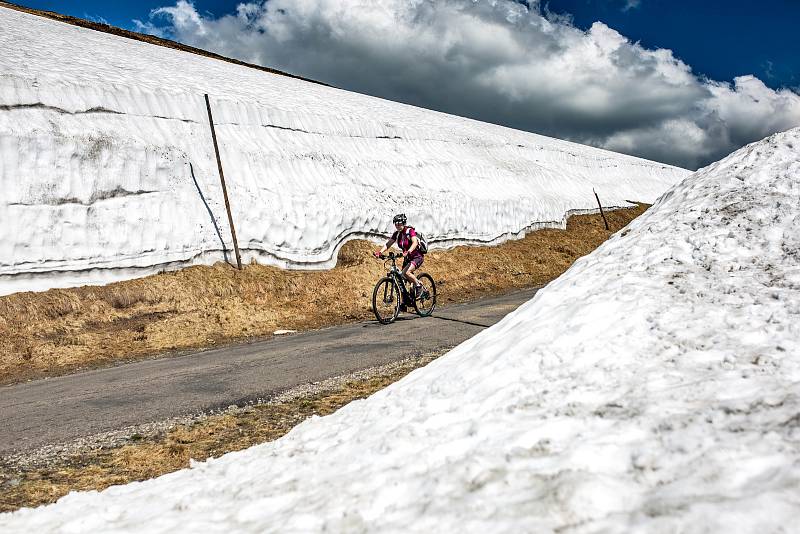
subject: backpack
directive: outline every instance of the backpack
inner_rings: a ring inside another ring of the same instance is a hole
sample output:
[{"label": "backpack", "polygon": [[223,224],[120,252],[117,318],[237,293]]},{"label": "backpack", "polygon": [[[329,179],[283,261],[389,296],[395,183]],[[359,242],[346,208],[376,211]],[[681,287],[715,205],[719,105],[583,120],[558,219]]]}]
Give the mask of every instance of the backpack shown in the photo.
[{"label": "backpack", "polygon": [[428,250],[428,245],[427,240],[422,233],[416,231],[416,236],[418,239],[418,245],[417,250],[419,250],[423,255],[427,254]]}]

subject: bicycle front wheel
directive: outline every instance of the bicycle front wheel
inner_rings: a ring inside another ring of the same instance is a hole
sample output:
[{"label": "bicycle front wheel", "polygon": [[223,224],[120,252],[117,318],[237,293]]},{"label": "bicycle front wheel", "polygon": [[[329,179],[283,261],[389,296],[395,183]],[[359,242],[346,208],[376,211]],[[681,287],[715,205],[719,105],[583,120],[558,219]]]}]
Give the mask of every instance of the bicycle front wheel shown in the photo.
[{"label": "bicycle front wheel", "polygon": [[378,281],[373,292],[372,303],[373,311],[378,321],[383,324],[388,324],[394,321],[398,317],[401,301],[400,291],[393,279],[386,277]]},{"label": "bicycle front wheel", "polygon": [[414,301],[414,305],[419,315],[425,317],[430,316],[434,311],[436,304],[436,286],[432,277],[426,273],[418,274],[417,277],[421,284],[423,289],[421,293],[417,295]]}]

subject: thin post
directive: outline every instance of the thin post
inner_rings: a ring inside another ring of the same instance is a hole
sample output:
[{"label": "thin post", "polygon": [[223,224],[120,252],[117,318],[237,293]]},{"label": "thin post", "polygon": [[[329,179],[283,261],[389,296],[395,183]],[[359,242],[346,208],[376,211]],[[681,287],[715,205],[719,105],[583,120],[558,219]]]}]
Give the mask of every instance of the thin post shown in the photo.
[{"label": "thin post", "polygon": [[216,157],[221,184],[230,227],[234,246],[237,264],[237,268],[241,270],[242,266],[240,253],[233,220],[221,161],[217,141],[209,98],[208,94],[204,94],[211,131]]},{"label": "thin post", "polygon": [[593,187],[593,192],[596,198],[600,211],[602,217],[604,222],[605,228],[607,230],[609,230],[609,226],[606,218],[601,204],[598,196],[596,192]]}]

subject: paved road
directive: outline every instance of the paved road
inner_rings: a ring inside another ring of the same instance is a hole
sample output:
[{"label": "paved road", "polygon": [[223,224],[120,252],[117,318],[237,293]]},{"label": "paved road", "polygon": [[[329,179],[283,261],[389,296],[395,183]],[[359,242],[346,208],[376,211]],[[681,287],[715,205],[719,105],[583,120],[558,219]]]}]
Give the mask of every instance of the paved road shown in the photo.
[{"label": "paved road", "polygon": [[429,319],[403,314],[397,322],[387,326],[372,322],[341,326],[246,344],[241,344],[174,357],[144,361],[10,386],[0,387],[0,455],[29,449],[135,425],[203,412],[268,397],[295,386],[381,365],[415,355],[452,347],[494,324],[533,296],[537,290],[524,291],[441,308]]}]

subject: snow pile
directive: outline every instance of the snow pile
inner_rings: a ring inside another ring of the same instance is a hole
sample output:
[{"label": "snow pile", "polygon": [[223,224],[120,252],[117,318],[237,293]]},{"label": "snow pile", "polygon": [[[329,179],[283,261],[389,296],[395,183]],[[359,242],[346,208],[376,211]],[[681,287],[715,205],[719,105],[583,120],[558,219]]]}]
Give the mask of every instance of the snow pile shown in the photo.
[{"label": "snow pile", "polygon": [[537,227],[562,225],[567,214],[596,208],[592,188],[596,188],[605,206],[628,206],[627,200],[651,202],[689,172],[636,158],[369,97],[77,27],[0,7],[0,48],[14,52],[0,55],[0,228],[0,293],[128,278],[183,265],[221,261],[232,246],[203,95],[210,94],[237,235],[245,263],[252,259],[289,268],[332,268],[338,249],[349,238],[387,235],[392,213],[402,212],[439,247],[460,243],[496,243]]},{"label": "snow pile", "polygon": [[654,207],[497,325],[466,342],[438,360],[366,400],[355,402],[328,417],[308,420],[281,439],[150,481],[112,488],[105,492],[73,493],[51,506],[0,517],[4,532],[77,531],[202,531],[206,532],[415,531],[722,532],[778,532],[800,518],[800,151],[800,128],[755,143],[686,179],[660,199]]}]

